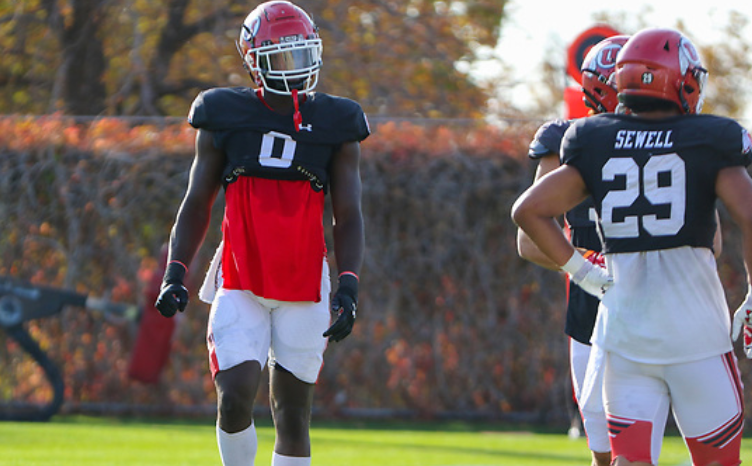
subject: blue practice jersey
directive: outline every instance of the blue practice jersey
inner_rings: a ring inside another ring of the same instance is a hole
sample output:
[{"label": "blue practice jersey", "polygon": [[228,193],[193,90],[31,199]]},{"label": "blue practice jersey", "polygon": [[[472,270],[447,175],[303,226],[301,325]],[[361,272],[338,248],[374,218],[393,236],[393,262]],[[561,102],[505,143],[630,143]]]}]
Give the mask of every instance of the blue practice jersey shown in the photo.
[{"label": "blue practice jersey", "polygon": [[683,246],[712,248],[716,228],[715,211],[715,180],[720,169],[736,165],[747,166],[751,155],[743,150],[744,130],[736,121],[727,118],[710,115],[685,115],[659,120],[647,120],[628,115],[605,114],[578,121],[569,128],[563,141],[562,161],[580,172],[595,203],[605,244],[605,253],[632,252],[673,248]]},{"label": "blue practice jersey", "polygon": [[[568,281],[568,294],[565,333],[580,343],[588,344],[595,324],[599,300],[572,283]],[[565,214],[565,220],[570,232],[570,240],[574,246],[591,250],[598,251],[602,249],[592,217],[594,213],[592,200],[588,199]],[[530,145],[528,154],[531,159],[538,160],[543,157],[552,156],[559,157],[560,148],[563,137],[572,121],[556,119],[543,124],[537,131]]]}]

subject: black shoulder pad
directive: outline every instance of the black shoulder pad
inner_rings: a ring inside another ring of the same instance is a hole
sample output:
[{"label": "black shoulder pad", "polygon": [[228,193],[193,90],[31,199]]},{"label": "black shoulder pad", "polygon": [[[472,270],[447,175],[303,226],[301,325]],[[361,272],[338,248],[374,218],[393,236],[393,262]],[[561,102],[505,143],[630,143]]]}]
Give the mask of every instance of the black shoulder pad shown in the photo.
[{"label": "black shoulder pad", "polygon": [[532,159],[538,159],[551,153],[558,155],[562,139],[565,132],[570,125],[570,121],[556,119],[545,123],[538,129],[532,141],[529,146],[528,156]]},{"label": "black shoulder pad", "polygon": [[197,129],[220,130],[230,128],[237,125],[248,112],[249,106],[256,101],[252,90],[248,88],[238,87],[234,88],[214,88],[203,91],[198,95],[192,104],[188,119],[189,124]]},{"label": "black shoulder pad", "polygon": [[367,118],[360,105],[356,102],[350,99],[321,93],[316,93],[314,97],[316,112],[316,119],[320,124],[324,124],[327,129],[330,133],[339,143],[355,141],[359,142],[370,136],[370,129]]}]

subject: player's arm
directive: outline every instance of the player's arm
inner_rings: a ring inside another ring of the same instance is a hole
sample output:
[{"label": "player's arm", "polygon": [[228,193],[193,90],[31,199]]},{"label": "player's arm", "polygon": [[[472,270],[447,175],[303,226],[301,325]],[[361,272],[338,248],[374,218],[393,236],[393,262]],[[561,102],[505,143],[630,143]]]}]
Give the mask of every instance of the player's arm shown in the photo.
[{"label": "player's arm", "polygon": [[330,191],[334,219],[333,230],[334,249],[339,276],[337,288],[331,302],[332,310],[338,314],[336,321],[323,335],[332,341],[339,341],[345,338],[351,331],[354,323],[357,306],[359,275],[364,255],[364,226],[361,205],[361,181],[359,168],[360,156],[360,144],[356,142],[349,142],[341,145],[338,151],[334,154],[330,176]]},{"label": "player's arm", "polygon": [[752,180],[744,167],[736,166],[720,170],[715,185],[717,195],[725,205],[735,223],[740,227],[742,233],[743,247],[742,255],[747,273],[747,282],[752,288],[752,278],[750,274],[752,267],[752,204],[750,200],[752,196]]},{"label": "player's arm", "polygon": [[330,186],[331,198],[334,220],[333,230],[334,248],[338,271],[342,272],[347,271],[359,273],[363,261],[364,249],[364,226],[361,205],[361,196],[362,188],[359,168],[360,154],[360,145],[356,142],[350,142],[342,145],[334,156],[330,178]]},{"label": "player's arm", "polygon": [[564,165],[545,176],[523,193],[517,200],[512,209],[512,217],[515,222],[545,255],[549,257],[556,266],[569,274],[571,280],[589,293],[600,298],[613,283],[613,279],[603,268],[593,264],[583,257],[571,244],[557,223],[556,218],[575,207],[587,197],[588,191],[578,170],[568,165]]},{"label": "player's arm", "polygon": [[553,264],[557,270],[571,257],[575,250],[564,234],[556,219],[585,199],[588,194],[584,182],[576,169],[567,165],[563,165],[539,180],[524,192],[517,200],[512,209],[512,217],[522,232]]},{"label": "player's arm", "polygon": [[[559,270],[559,266],[555,263],[537,247],[533,241],[528,237],[522,229],[518,229],[517,236],[517,246],[520,257],[541,266],[551,270]],[[557,153],[550,152],[539,159],[539,163],[536,172],[534,182],[536,182],[546,175],[560,166],[560,162]]]},{"label": "player's arm", "polygon": [[162,291],[156,305],[162,314],[168,317],[179,311],[183,311],[187,303],[188,295],[183,283],[185,273],[205,237],[210,221],[212,207],[220,188],[225,160],[224,154],[214,146],[212,132],[199,129],[196,137],[194,158],[190,171],[188,187],[177,213],[177,217],[170,234],[167,268],[162,286]]},{"label": "player's arm", "polygon": [[720,218],[717,208],[715,212],[716,225],[717,225],[713,240],[713,250],[714,256],[717,260],[719,258],[722,252],[723,243],[722,236],[722,230]]},{"label": "player's arm", "polygon": [[741,229],[743,242],[742,255],[747,277],[748,290],[744,301],[736,310],[733,317],[731,337],[735,341],[744,330],[744,353],[748,358],[752,358],[752,278],[749,274],[752,270],[752,206],[749,201],[752,197],[752,180],[745,168],[738,166],[721,169],[716,180],[716,193],[726,207],[735,222]]},{"label": "player's arm", "polygon": [[742,255],[747,275],[748,292],[745,300],[736,311],[734,315],[732,331],[732,338],[736,340],[745,326],[745,352],[748,357],[752,357],[752,333],[749,328],[752,323],[752,278],[749,273],[752,269],[752,202],[752,180],[744,167],[736,166],[720,169],[715,186],[717,195],[725,205],[734,221],[741,229],[743,245]]},{"label": "player's arm", "polygon": [[195,144],[195,156],[190,171],[188,187],[177,213],[176,220],[171,232],[168,261],[177,260],[189,266],[204,239],[210,222],[212,207],[220,189],[225,161],[225,155],[214,146],[212,133],[206,130],[198,129]]}]

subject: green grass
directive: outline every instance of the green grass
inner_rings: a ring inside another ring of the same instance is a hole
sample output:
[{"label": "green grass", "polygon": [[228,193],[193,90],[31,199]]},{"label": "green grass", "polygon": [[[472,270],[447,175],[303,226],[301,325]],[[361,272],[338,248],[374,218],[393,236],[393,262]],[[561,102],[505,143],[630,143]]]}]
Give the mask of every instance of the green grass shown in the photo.
[{"label": "green grass", "polygon": [[[467,466],[471,465],[550,466],[588,466],[589,454],[584,438],[572,440],[562,433],[519,431],[506,426],[460,423],[354,422],[346,423],[314,422],[312,433],[314,465],[339,466]],[[109,466],[138,466],[219,465],[213,421],[177,422],[132,420],[84,417],[55,417],[50,423],[35,423],[0,422],[0,465]],[[676,436],[669,436],[664,443],[660,466],[690,465],[683,441]],[[269,465],[275,433],[269,424],[261,422],[258,428],[259,452],[255,465]],[[744,440],[742,458],[752,462],[752,441]]]}]

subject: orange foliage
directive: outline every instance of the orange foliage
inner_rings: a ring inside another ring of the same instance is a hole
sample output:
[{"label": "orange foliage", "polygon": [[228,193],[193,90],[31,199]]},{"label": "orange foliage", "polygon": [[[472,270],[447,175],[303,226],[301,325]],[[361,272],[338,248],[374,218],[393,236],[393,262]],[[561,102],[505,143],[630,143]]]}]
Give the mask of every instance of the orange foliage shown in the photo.
[{"label": "orange foliage", "polygon": [[[192,150],[196,131],[186,123],[142,124],[134,126],[124,119],[110,117],[95,119],[88,123],[80,123],[73,118],[56,114],[44,117],[0,116],[0,147],[5,150],[18,151],[55,147],[61,149],[88,151],[101,155],[158,153],[162,155],[183,155]],[[364,153],[387,154],[393,162],[405,161],[417,153],[439,158],[458,152],[484,157],[513,156],[525,156],[528,132],[532,126],[523,126],[525,134],[519,134],[519,126],[513,132],[481,121],[459,125],[433,124],[428,119],[418,123],[407,121],[390,121],[376,125],[376,132],[363,143]],[[80,160],[81,168],[85,169],[88,161]],[[76,181],[74,172],[72,180]]]}]

